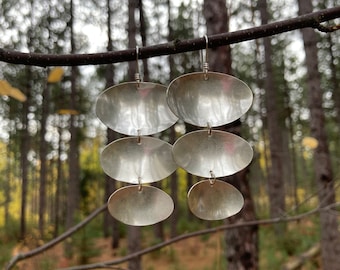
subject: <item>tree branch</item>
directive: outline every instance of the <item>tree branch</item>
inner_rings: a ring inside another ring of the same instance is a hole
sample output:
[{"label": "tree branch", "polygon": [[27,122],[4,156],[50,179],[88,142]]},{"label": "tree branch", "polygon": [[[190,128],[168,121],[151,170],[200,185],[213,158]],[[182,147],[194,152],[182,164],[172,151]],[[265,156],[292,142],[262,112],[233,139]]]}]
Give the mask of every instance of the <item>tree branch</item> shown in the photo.
[{"label": "tree branch", "polygon": [[301,269],[301,268],[305,262],[311,258],[315,257],[320,253],[320,249],[321,249],[320,243],[317,243],[306,251],[299,255],[294,257],[286,263],[281,267],[281,270],[292,270]]},{"label": "tree branch", "polygon": [[77,266],[66,268],[58,269],[61,270],[84,270],[91,269],[106,268],[111,265],[117,265],[125,262],[132,259],[146,254],[172,244],[189,238],[207,234],[219,232],[219,231],[237,228],[249,226],[266,225],[272,224],[280,222],[288,222],[297,221],[317,213],[321,211],[330,211],[335,207],[340,205],[340,201],[336,203],[332,204],[325,207],[318,207],[312,210],[298,215],[287,217],[280,217],[271,219],[257,220],[233,224],[224,225],[213,228],[206,229],[194,232],[181,235],[147,248],[121,258],[109,261]]},{"label": "tree branch", "polygon": [[[340,7],[333,7],[294,18],[246,29],[228,33],[223,33],[209,36],[209,48],[213,48],[274,35],[298,29],[310,27],[320,29],[320,23],[340,17]],[[29,53],[0,49],[0,61],[15,64],[31,65],[44,67],[49,66],[67,66],[96,65],[132,61],[136,59],[136,53],[135,49],[131,49],[98,53],[86,54],[63,54],[59,55],[47,54]],[[142,59],[165,55],[174,54],[204,49],[206,47],[205,38],[197,38],[186,40],[177,40],[167,43],[144,47],[139,49],[138,59]],[[334,31],[338,29],[338,27],[334,27]]]},{"label": "tree branch", "polygon": [[104,205],[100,207],[94,211],[92,213],[79,223],[73,227],[56,238],[45,244],[37,248],[32,250],[25,253],[19,253],[11,259],[6,268],[6,270],[8,270],[12,269],[15,265],[17,263],[22,260],[27,259],[45,251],[51,248],[57,244],[61,242],[76,232],[83,227],[108,207],[105,203]]},{"label": "tree branch", "polygon": [[[125,262],[131,259],[151,252],[157,250],[166,246],[189,238],[212,233],[224,230],[249,226],[262,225],[275,224],[273,223],[296,221],[321,211],[332,211],[334,207],[340,206],[340,202],[338,202],[322,208],[318,207],[308,212],[299,215],[288,217],[282,217],[271,219],[249,221],[235,224],[224,225],[217,227],[198,231],[186,234],[184,234],[161,243],[132,254],[130,254],[122,258],[111,261],[86,265],[82,265],[69,268],[59,269],[62,270],[77,270],[101,268],[112,268],[111,266]],[[56,238],[41,246],[25,253],[20,253],[13,257],[7,265],[6,270],[10,270],[20,261],[37,255],[51,248],[64,240],[83,227],[108,207],[105,204],[94,211],[82,221]]]}]

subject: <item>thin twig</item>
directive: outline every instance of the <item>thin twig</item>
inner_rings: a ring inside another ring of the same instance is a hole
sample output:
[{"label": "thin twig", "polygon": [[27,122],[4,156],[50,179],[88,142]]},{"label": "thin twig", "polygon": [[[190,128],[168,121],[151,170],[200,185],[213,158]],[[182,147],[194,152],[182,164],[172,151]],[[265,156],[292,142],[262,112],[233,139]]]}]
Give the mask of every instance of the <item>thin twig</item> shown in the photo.
[{"label": "thin twig", "polygon": [[[209,48],[214,48],[246,41],[270,36],[290,31],[308,27],[317,28],[316,21],[319,26],[320,23],[335,19],[340,17],[340,6],[322,10],[293,18],[233,32],[216,34],[208,37],[209,41]],[[0,61],[15,64],[31,65],[43,67],[50,66],[71,66],[107,64],[130,61],[135,61],[136,57],[136,52],[135,48],[126,50],[87,54],[62,54],[56,55],[52,54],[26,53],[2,49],[0,47]],[[185,52],[201,50],[206,47],[205,37],[185,40],[175,40],[171,42],[140,48],[138,58],[143,59],[165,55],[176,54]]]},{"label": "thin twig", "polygon": [[336,31],[340,29],[340,25],[338,24],[339,25],[334,25],[326,26],[319,23],[315,23],[317,24],[313,27],[315,28],[321,32],[328,33],[330,33]]},{"label": "thin twig", "polygon": [[163,242],[139,251],[121,258],[109,261],[103,262],[77,266],[66,268],[58,269],[61,270],[83,270],[101,268],[107,267],[109,265],[117,265],[128,261],[137,257],[141,256],[177,242],[190,238],[202,235],[218,232],[218,231],[250,226],[263,225],[267,225],[282,222],[287,222],[296,221],[317,213],[321,211],[327,211],[331,210],[335,207],[340,205],[340,201],[336,203],[332,204],[325,207],[318,207],[310,211],[297,215],[289,217],[281,217],[269,219],[248,221],[249,222],[243,222],[232,224],[224,225],[181,235]]},{"label": "thin twig", "polygon": [[62,234],[56,238],[55,238],[49,242],[37,248],[32,250],[25,253],[19,253],[13,257],[12,258],[8,264],[6,268],[8,270],[12,269],[19,261],[30,258],[43,252],[51,248],[64,240],[69,237],[83,227],[93,219],[99,214],[105,210],[107,206],[105,203],[104,205],[98,208],[89,215],[83,220],[79,223]]}]

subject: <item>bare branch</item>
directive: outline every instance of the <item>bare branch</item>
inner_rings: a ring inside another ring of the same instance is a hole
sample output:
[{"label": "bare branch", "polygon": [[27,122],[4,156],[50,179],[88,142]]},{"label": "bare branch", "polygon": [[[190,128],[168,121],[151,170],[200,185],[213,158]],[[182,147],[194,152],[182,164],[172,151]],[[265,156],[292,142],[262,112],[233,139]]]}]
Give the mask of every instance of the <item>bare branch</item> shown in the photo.
[{"label": "bare branch", "polygon": [[116,265],[120,264],[137,257],[141,256],[177,242],[190,238],[206,234],[215,233],[224,230],[249,226],[266,225],[272,224],[280,222],[288,222],[297,221],[317,213],[321,211],[328,211],[335,207],[340,205],[340,201],[336,203],[332,204],[325,207],[318,207],[310,211],[298,215],[287,217],[280,217],[271,219],[257,220],[239,223],[233,224],[224,225],[213,228],[206,229],[194,232],[181,235],[158,244],[144,249],[137,252],[118,259],[113,260],[104,262],[82,265],[66,268],[58,269],[61,270],[82,270],[89,269],[104,268],[110,265]]},{"label": "bare branch", "polygon": [[[110,261],[86,265],[82,265],[68,268],[60,269],[61,270],[77,270],[101,268],[104,269],[121,269],[116,267],[112,267],[112,265],[120,264],[129,260],[135,257],[141,256],[164,247],[183,240],[201,235],[218,232],[224,230],[249,226],[264,225],[272,224],[280,222],[287,222],[296,221],[317,213],[320,211],[334,211],[334,208],[340,206],[340,201],[322,208],[319,207],[299,215],[287,217],[280,217],[272,219],[258,220],[226,225],[185,234],[179,236],[145,249],[118,259]],[[25,253],[20,253],[13,257],[7,265],[6,270],[10,270],[20,261],[37,255],[51,248],[69,237],[83,227],[98,215],[106,209],[107,205],[105,204],[94,211],[81,222],[62,234],[60,236],[41,246]]]},{"label": "bare branch", "polygon": [[105,203],[104,205],[100,207],[94,211],[92,213],[79,223],[73,227],[56,238],[45,244],[37,248],[32,250],[25,253],[19,253],[11,259],[6,268],[8,270],[12,269],[19,261],[32,257],[49,249],[61,242],[76,232],[83,227],[93,219],[99,214],[105,210],[107,206]]},{"label": "bare branch", "polygon": [[[323,22],[335,19],[340,17],[340,6],[322,10],[294,18],[246,29],[228,33],[223,33],[209,36],[209,47],[213,48],[274,35],[298,29],[310,27],[320,29],[325,29],[321,27],[316,27],[316,21],[318,25]],[[31,65],[44,67],[49,66],[67,66],[96,65],[132,61],[136,60],[136,48],[126,50],[87,54],[67,54],[61,55],[30,53],[22,53],[22,52],[0,49],[0,61],[15,64]],[[176,54],[191,51],[200,50],[206,48],[205,37],[186,40],[175,40],[172,42],[140,48],[138,58],[142,59],[165,55]]]},{"label": "bare branch", "polygon": [[318,243],[309,248],[308,250],[297,256],[296,256],[286,263],[281,267],[281,270],[293,270],[300,269],[307,260],[316,256],[320,253],[321,246],[320,248],[320,243]]}]

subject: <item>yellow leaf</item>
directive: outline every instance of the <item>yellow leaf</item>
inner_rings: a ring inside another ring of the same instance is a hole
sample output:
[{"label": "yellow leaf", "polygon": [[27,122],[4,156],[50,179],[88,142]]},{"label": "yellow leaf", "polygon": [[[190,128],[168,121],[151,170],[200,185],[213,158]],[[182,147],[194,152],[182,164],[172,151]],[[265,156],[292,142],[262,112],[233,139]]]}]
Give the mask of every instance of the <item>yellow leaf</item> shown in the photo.
[{"label": "yellow leaf", "polygon": [[62,77],[64,73],[64,71],[62,67],[57,67],[53,68],[49,74],[48,79],[48,83],[56,83],[60,81],[61,81]]},{"label": "yellow leaf", "polygon": [[58,114],[63,115],[77,115],[80,113],[76,110],[70,109],[60,109],[59,111],[58,109]]},{"label": "yellow leaf", "polygon": [[0,80],[0,94],[3,95],[9,95],[10,91],[11,87],[12,88],[10,84],[5,80]]},{"label": "yellow leaf", "polygon": [[26,101],[27,98],[26,97],[19,89],[13,87],[5,80],[0,80],[0,94],[2,95],[6,95],[18,100],[18,101],[22,102]]},{"label": "yellow leaf", "polygon": [[11,90],[9,94],[9,96],[13,97],[15,99],[21,102],[25,102],[27,99],[27,98],[19,89],[15,88],[11,88]]},{"label": "yellow leaf", "polygon": [[302,141],[302,145],[305,147],[312,149],[313,149],[317,148],[318,144],[318,142],[315,138],[311,137],[304,137]]}]

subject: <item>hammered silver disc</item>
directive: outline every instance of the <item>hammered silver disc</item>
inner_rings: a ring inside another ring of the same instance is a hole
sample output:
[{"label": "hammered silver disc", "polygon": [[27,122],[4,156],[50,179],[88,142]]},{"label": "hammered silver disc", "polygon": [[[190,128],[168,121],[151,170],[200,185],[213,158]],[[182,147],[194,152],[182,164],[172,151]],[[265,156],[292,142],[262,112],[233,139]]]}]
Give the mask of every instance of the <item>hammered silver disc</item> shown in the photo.
[{"label": "hammered silver disc", "polygon": [[116,180],[134,184],[155,182],[166,178],[176,170],[177,166],[173,159],[172,152],[172,145],[160,139],[152,137],[140,136],[142,137],[127,137],[116,140],[106,146],[101,153],[100,160],[102,168],[107,175]]},{"label": "hammered silver disc", "polygon": [[248,111],[252,104],[253,98],[252,90],[242,81],[230,75],[213,72],[197,72],[183,75],[173,80],[168,87],[167,92],[167,101],[170,108],[177,117],[190,124],[201,127],[214,127],[224,125],[235,121]]},{"label": "hammered silver disc", "polygon": [[123,223],[134,226],[146,226],[154,224],[164,220],[170,216],[174,209],[174,204],[172,198],[165,192],[157,188],[150,186],[142,186],[141,189],[137,186],[126,186],[115,191],[110,197],[108,201],[108,210],[112,216]]},{"label": "hammered silver disc", "polygon": [[178,119],[169,108],[166,101],[166,86],[159,84],[147,82],[128,82],[113,86],[107,89],[98,96],[96,103],[96,116],[108,127],[117,132],[131,136],[146,135],[154,134],[162,131],[173,125]]},{"label": "hammered silver disc", "polygon": [[244,203],[244,199],[241,193],[233,186],[228,183],[218,180],[214,180],[214,184],[211,184],[210,180],[204,180],[199,182],[192,186],[188,193],[188,204],[189,208],[193,214],[199,218],[206,220],[218,220],[225,219],[234,215],[238,213],[243,207]]},{"label": "hammered silver disc", "polygon": [[173,154],[175,162],[181,167],[193,175],[209,178],[213,176],[217,178],[232,175],[247,167],[253,158],[253,150],[249,143],[242,138],[234,134],[227,132],[215,130],[212,130],[210,136],[207,130],[199,130],[188,133],[177,140],[173,146]]}]

